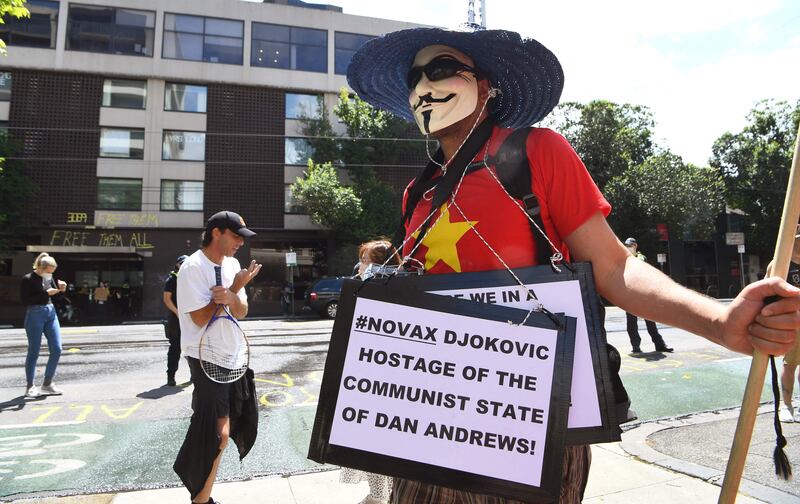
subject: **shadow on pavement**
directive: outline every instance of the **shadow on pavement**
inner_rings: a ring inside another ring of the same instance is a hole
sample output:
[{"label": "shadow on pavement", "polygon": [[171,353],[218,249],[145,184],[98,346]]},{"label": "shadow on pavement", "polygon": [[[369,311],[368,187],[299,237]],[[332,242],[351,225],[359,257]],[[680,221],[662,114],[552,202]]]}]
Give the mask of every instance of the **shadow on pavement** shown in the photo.
[{"label": "shadow on pavement", "polygon": [[137,397],[144,399],[158,399],[172,395],[178,394],[183,391],[184,387],[182,386],[174,386],[162,385],[162,386],[137,394],[136,398]]},{"label": "shadow on pavement", "polygon": [[34,398],[27,398],[23,395],[24,396],[19,396],[4,402],[0,403],[0,412],[11,411],[20,411],[25,408],[28,402],[33,402],[37,403],[45,400],[47,396],[41,396]]},{"label": "shadow on pavement", "polygon": [[651,352],[645,352],[634,354],[629,354],[631,358],[638,359],[642,359],[649,362],[658,361],[664,359],[668,357],[662,352],[658,351],[653,351]]}]

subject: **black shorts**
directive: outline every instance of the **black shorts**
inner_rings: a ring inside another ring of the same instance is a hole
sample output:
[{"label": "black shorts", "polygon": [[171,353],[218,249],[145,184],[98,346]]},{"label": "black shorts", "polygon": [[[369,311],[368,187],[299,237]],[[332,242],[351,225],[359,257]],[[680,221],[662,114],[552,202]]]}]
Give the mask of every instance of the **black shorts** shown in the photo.
[{"label": "black shorts", "polygon": [[234,386],[237,382],[224,384],[215,382],[209,379],[201,367],[199,360],[191,357],[187,357],[190,370],[192,383],[194,387],[192,399],[192,409],[195,414],[204,414],[213,413],[216,418],[230,417],[231,402],[239,400]]}]

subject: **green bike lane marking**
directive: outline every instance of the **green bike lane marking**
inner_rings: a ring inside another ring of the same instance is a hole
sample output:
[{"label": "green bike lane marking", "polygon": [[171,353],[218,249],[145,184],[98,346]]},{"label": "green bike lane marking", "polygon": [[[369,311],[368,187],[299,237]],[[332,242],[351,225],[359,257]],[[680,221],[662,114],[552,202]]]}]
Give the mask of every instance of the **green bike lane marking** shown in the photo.
[{"label": "green bike lane marking", "polygon": [[[711,362],[698,366],[625,374],[621,378],[631,399],[631,409],[636,412],[640,421],[651,420],[666,417],[672,417],[709,410],[733,407],[741,405],[751,360],[746,358]],[[772,395],[768,376],[762,391],[761,401],[771,400]]]},{"label": "green bike lane marking", "polygon": [[[0,497],[54,492],[58,494],[91,493],[182,485],[171,467],[187,430],[189,422],[187,418],[123,423],[85,423],[74,425],[42,426],[0,430]],[[321,466],[306,459],[315,408],[288,408],[268,415],[261,413],[259,420],[259,435],[250,454],[240,463],[235,445],[231,442],[224,453],[217,480],[244,479],[258,475],[281,474],[312,469]],[[92,442],[62,447],[47,448],[51,445],[77,440],[77,435],[103,436]],[[45,474],[54,469],[67,469],[57,474]]]},{"label": "green bike lane marking", "polygon": [[[62,494],[102,492],[181,485],[171,467],[187,430],[189,418],[109,423],[87,423],[0,430],[0,496],[54,492]],[[662,369],[626,374],[622,377],[640,420],[648,420],[740,405],[750,364],[749,358],[705,363],[699,366]],[[259,420],[259,435],[253,449],[241,464],[233,442],[225,451],[219,473],[218,480],[245,479],[259,475],[286,474],[321,467],[306,457],[316,407],[297,407],[309,397],[302,393],[283,407],[262,408]],[[9,437],[47,434],[39,444],[56,444],[76,439],[65,435],[80,433],[102,435],[101,439],[88,443],[49,449],[44,454],[19,456],[9,455]],[[76,460],[85,462],[85,466],[61,473],[22,479],[14,478],[38,473],[53,466],[31,464],[35,460]],[[762,400],[770,398],[769,389],[765,383]]]}]

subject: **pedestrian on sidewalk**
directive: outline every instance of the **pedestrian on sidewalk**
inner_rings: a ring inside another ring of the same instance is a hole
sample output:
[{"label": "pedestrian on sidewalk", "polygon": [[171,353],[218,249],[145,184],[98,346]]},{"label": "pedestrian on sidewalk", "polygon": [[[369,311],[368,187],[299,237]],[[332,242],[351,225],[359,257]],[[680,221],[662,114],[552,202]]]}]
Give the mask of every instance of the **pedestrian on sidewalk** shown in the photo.
[{"label": "pedestrian on sidewalk", "polygon": [[[794,383],[796,379],[800,386],[800,373],[798,373],[798,365],[800,365],[800,341],[796,341],[795,345],[788,353],[784,355],[781,379],[781,390],[783,402],[779,410],[779,418],[781,422],[796,422],[800,423],[800,407],[795,407],[793,401]],[[795,238],[787,281],[794,286],[800,287],[800,225],[798,225]],[[771,262],[767,269],[771,269]]]},{"label": "pedestrian on sidewalk", "polygon": [[[627,330],[632,347],[632,354],[638,354],[642,353],[641,346],[641,337],[638,330],[638,317],[635,315],[626,311],[627,325]],[[655,346],[655,351],[672,353],[674,349],[667,346],[662,336],[658,331],[655,321],[645,319],[646,328],[649,335]],[[647,257],[638,250],[638,243],[635,238],[630,237],[625,240],[624,245],[634,257],[642,261],[647,262]]]},{"label": "pedestrian on sidewalk", "polygon": [[[727,306],[680,286],[658,270],[631,256],[605,221],[611,209],[574,150],[562,136],[547,128],[528,128],[542,120],[558,103],[565,78],[556,56],[537,41],[506,30],[484,30],[470,24],[458,30],[415,28],[396,31],[367,41],[353,56],[347,74],[348,84],[359,97],[374,106],[415,122],[426,139],[436,139],[439,145],[423,172],[408,187],[403,197],[402,220],[403,257],[409,256],[424,265],[426,274],[512,269],[564,260],[591,262],[598,293],[622,309],[690,331],[737,352],[752,353],[755,348],[769,354],[783,354],[793,345],[800,322],[795,317],[800,305],[800,290],[775,277],[750,284]],[[436,504],[441,503],[508,504],[521,502],[459,489],[457,480],[446,486],[403,478],[393,478],[392,504]],[[512,197],[496,174],[498,148],[516,131],[527,136],[518,151],[530,173],[530,192],[521,199]],[[583,499],[592,455],[587,445],[569,445],[562,451],[560,504],[577,504]],[[763,300],[775,294],[783,298],[765,308]],[[546,240],[531,230],[536,218],[543,222],[537,227]],[[458,222],[461,232],[443,230]]]},{"label": "pedestrian on sidewalk", "polygon": [[[193,503],[215,504],[211,494],[220,461],[229,439],[234,439],[241,459],[245,457],[255,442],[258,425],[258,410],[252,371],[248,370],[241,378],[231,383],[220,383],[210,380],[202,369],[199,359],[199,344],[206,327],[221,305],[226,305],[235,319],[245,318],[248,308],[245,287],[260,271],[261,265],[252,260],[247,269],[242,269],[234,255],[246,239],[256,234],[246,227],[243,218],[232,211],[222,211],[211,216],[207,222],[200,249],[187,258],[182,265],[177,280],[177,304],[181,335],[181,350],[188,360],[193,385],[192,406],[193,413],[188,431],[173,467],[190,493]],[[232,336],[223,324],[214,324],[206,336],[224,340]],[[216,286],[215,267],[221,267],[222,286]]]},{"label": "pedestrian on sidewalk", "polygon": [[180,340],[181,336],[180,326],[178,318],[177,299],[177,281],[179,270],[182,264],[188,257],[187,255],[182,255],[177,258],[173,269],[169,274],[164,286],[163,301],[168,310],[167,321],[165,327],[165,332],[169,343],[169,347],[167,357],[167,386],[173,387],[176,386],[175,375],[178,369],[181,352],[181,344]]},{"label": "pedestrian on sidewalk", "polygon": [[[56,386],[53,381],[62,350],[60,325],[52,297],[65,292],[67,285],[65,281],[53,279],[53,274],[58,266],[55,259],[47,253],[43,252],[34,260],[32,272],[25,275],[21,284],[20,293],[22,304],[27,306],[24,325],[28,341],[27,355],[25,364],[26,382],[26,397],[35,398],[41,395],[61,395],[64,391]],[[35,386],[35,370],[41,347],[43,332],[47,340],[49,355],[45,371],[44,380],[41,390]]]}]

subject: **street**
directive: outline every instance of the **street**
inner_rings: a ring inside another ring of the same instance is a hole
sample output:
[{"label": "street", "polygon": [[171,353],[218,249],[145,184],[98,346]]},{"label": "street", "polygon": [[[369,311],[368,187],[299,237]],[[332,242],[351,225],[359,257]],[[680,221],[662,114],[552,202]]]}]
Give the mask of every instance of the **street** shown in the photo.
[{"label": "street", "polygon": [[[166,387],[166,341],[161,325],[127,325],[63,329],[63,352],[56,381],[67,392],[62,396],[23,401],[26,339],[23,329],[0,329],[0,498],[102,492],[181,485],[171,466],[189,423],[191,390],[186,364],[182,361],[178,376],[179,387]],[[252,346],[251,366],[256,373],[260,409],[259,440],[249,456],[240,464],[234,447],[226,451],[220,471],[220,480],[248,479],[255,476],[296,473],[320,468],[305,458],[332,322],[318,321],[244,321]],[[622,375],[639,422],[740,405],[750,360],[683,331],[664,327],[660,328],[668,344],[676,349],[674,354],[655,353],[640,320],[644,354],[631,357],[623,312],[612,307],[605,318],[609,341],[622,353]],[[39,383],[47,354],[44,348],[39,360]],[[766,386],[761,400],[770,398]]]}]

